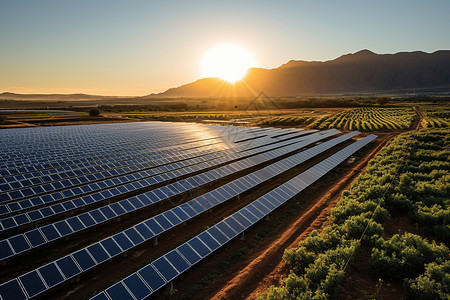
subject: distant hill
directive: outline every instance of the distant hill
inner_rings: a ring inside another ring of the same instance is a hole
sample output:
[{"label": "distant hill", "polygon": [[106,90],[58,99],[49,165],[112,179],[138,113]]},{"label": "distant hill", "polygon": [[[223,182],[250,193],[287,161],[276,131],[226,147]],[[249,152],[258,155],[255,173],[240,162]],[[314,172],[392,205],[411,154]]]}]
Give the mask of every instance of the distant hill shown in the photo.
[{"label": "distant hill", "polygon": [[150,97],[212,97],[228,95],[246,97],[252,96],[260,91],[264,91],[271,96],[289,96],[323,94],[368,93],[387,92],[397,90],[446,87],[450,89],[450,50],[442,50],[431,53],[419,52],[402,52],[394,54],[376,54],[368,50],[364,50],[351,54],[347,54],[333,60],[323,62],[291,61],[274,69],[266,69],[254,68],[249,70],[243,82],[236,83],[232,88],[223,81],[216,78],[205,78],[176,88],[172,88],[163,93],[150,95]]}]

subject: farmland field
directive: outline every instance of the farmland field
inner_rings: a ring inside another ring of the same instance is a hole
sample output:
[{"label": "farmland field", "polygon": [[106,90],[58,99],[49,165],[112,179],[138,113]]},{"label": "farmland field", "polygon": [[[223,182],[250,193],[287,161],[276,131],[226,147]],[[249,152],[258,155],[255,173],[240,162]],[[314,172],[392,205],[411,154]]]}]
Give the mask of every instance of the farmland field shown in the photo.
[{"label": "farmland field", "polygon": [[450,125],[450,107],[441,105],[442,106],[435,106],[427,105],[429,106],[424,106],[420,108],[421,110],[425,115],[425,117],[423,121],[423,126],[426,128],[438,128],[449,127]]},{"label": "farmland field", "polygon": [[[413,277],[391,278],[385,274],[394,271],[379,267],[389,258],[379,254],[395,248],[398,243],[416,243],[437,257],[448,255],[448,151],[448,128],[434,128],[448,120],[448,110],[445,105],[428,104],[413,109],[411,105],[400,107],[331,108],[267,111],[142,112],[104,113],[100,119],[91,118],[82,112],[37,112],[26,117],[40,127],[1,130],[0,195],[0,295],[5,299],[50,298],[78,298],[112,299],[120,297],[179,299],[201,298],[216,299],[243,297],[255,298],[292,297],[357,298],[368,292],[403,298],[432,293],[419,283],[429,280],[437,298],[448,293],[433,272],[446,272],[448,260],[426,260]],[[205,120],[246,121],[246,127],[222,126],[202,124]],[[114,119],[119,123],[46,127],[61,122],[70,124],[74,122],[109,122]],[[378,136],[350,131],[349,124],[359,124],[360,131],[376,131]],[[361,287],[352,291],[348,277],[358,280]],[[368,159],[374,157],[364,174],[357,177],[365,169]],[[25,119],[16,114],[17,126]],[[426,129],[398,134],[413,128]],[[358,238],[366,226],[366,235]],[[158,122],[145,120],[164,120],[173,122]],[[405,289],[397,283],[404,280]]]},{"label": "farmland field", "polygon": [[288,207],[294,199],[328,176],[328,172],[371,145],[374,135],[363,136],[358,132],[343,134],[334,129],[323,131],[312,130],[222,126],[181,123],[142,122],[134,123],[87,125],[12,129],[0,131],[3,146],[1,150],[0,218],[0,258],[2,262],[0,293],[2,299],[24,299],[38,297],[63,298],[84,298],[98,294],[97,298],[134,297],[140,299],[149,295],[164,296],[172,283],[189,276],[190,269],[199,270],[223,251],[235,247],[244,233],[260,229],[268,215],[275,216],[279,206]]},{"label": "farmland field", "polygon": [[405,130],[410,128],[416,115],[414,111],[411,107],[403,107],[401,108],[360,108],[343,111],[332,115],[322,117],[314,122],[311,126],[311,128],[324,129],[333,128],[353,130],[368,131]]},{"label": "farmland field", "polygon": [[[368,165],[367,172],[356,179],[349,190],[344,192],[336,207],[331,210],[330,225],[320,231],[314,231],[296,247],[286,250],[283,258],[285,263],[291,271],[282,282],[282,286],[272,287],[260,295],[260,299],[322,298],[353,299],[371,295],[375,297],[405,299],[448,299],[450,292],[448,281],[450,258],[449,197],[449,129],[435,129],[402,134],[385,147]],[[384,232],[383,226],[386,222],[390,231]],[[399,228],[400,220],[405,224]]]}]

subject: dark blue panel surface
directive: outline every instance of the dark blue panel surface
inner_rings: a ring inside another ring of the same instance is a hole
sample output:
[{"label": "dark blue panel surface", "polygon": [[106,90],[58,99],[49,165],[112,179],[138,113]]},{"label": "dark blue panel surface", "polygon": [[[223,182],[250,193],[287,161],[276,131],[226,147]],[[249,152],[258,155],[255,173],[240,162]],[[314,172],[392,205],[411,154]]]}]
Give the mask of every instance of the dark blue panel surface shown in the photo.
[{"label": "dark blue panel surface", "polygon": [[166,230],[172,227],[172,226],[168,220],[164,217],[165,216],[160,214],[160,215],[155,216],[154,219]]},{"label": "dark blue panel surface", "polygon": [[48,226],[41,227],[41,230],[43,234],[44,234],[48,241],[52,241],[56,239],[61,237],[59,233],[56,230],[53,225],[46,225]]},{"label": "dark blue panel surface", "polygon": [[86,227],[90,227],[96,224],[95,223],[95,222],[91,216],[87,213],[84,213],[78,216],[81,221],[83,222]]},{"label": "dark blue panel surface", "polygon": [[174,226],[175,226],[181,223],[181,222],[177,216],[171,211],[170,210],[163,213],[163,214],[173,225]]},{"label": "dark blue panel surface", "polygon": [[137,197],[133,197],[129,199],[129,202],[137,209],[143,207],[143,205],[139,200]]},{"label": "dark blue panel surface", "polygon": [[46,242],[42,234],[38,229],[35,229],[26,233],[25,234],[27,238],[30,242],[33,247],[36,247]]},{"label": "dark blue panel surface", "polygon": [[196,237],[194,238],[187,243],[203,258],[207,256],[207,255],[211,253],[211,250],[207,247],[200,241],[198,237]]},{"label": "dark blue panel surface", "polygon": [[254,205],[250,205],[246,207],[249,211],[253,213],[256,217],[260,219],[264,217],[264,214],[257,209]]},{"label": "dark blue panel surface", "polygon": [[248,210],[246,209],[248,208],[243,208],[245,209],[240,210],[240,212],[245,218],[246,216],[246,219],[251,220],[249,221],[253,223],[252,224],[258,221],[260,219],[256,217]]},{"label": "dark blue panel surface", "polygon": [[12,280],[7,282],[1,285],[0,286],[0,299],[7,300],[24,300],[28,299],[25,295],[25,294],[16,278]]},{"label": "dark blue panel surface", "polygon": [[87,248],[87,249],[91,254],[94,258],[98,264],[108,259],[109,257],[109,256],[99,243],[95,243]]},{"label": "dark blue panel surface", "polygon": [[44,266],[38,269],[45,282],[46,282],[48,287],[50,288],[64,281],[64,279],[62,275],[54,263],[50,263],[50,264]]},{"label": "dark blue panel surface", "polygon": [[120,202],[120,203],[124,209],[128,212],[130,212],[136,209],[129,203],[128,199],[126,199],[121,201]]},{"label": "dark blue panel surface", "polygon": [[54,224],[54,225],[61,235],[64,236],[72,233],[73,231],[68,225],[65,221],[60,221]]},{"label": "dark blue panel surface", "polygon": [[44,291],[45,291],[46,288],[42,280],[38,274],[36,270],[19,277],[19,279],[22,283],[23,286],[29,297],[33,297]]},{"label": "dark blue panel surface", "polygon": [[242,232],[245,228],[237,222],[236,221],[234,218],[230,217],[229,217],[223,221],[226,223],[238,233]]},{"label": "dark blue panel surface", "polygon": [[110,287],[105,291],[108,295],[110,299],[115,300],[134,300],[133,296],[132,296],[124,286],[122,282],[119,282]]},{"label": "dark blue panel surface", "polygon": [[160,225],[156,223],[156,222],[153,218],[146,221],[145,222],[145,223],[151,230],[155,235],[160,233],[164,230],[163,229]]},{"label": "dark blue panel surface", "polygon": [[190,217],[192,217],[198,214],[186,203],[185,203],[180,206],[189,216]]},{"label": "dark blue panel surface", "polygon": [[152,293],[150,290],[136,273],[135,273],[130,276],[124,279],[123,281],[124,283],[135,297],[140,300],[141,299],[143,299],[148,296]]},{"label": "dark blue panel surface", "polygon": [[230,239],[234,238],[237,234],[237,233],[233,231],[231,227],[223,221],[221,221],[215,226],[219,229]]},{"label": "dark blue panel surface", "polygon": [[222,233],[215,227],[212,227],[207,230],[211,235],[212,236],[222,245],[226,243],[229,239],[228,237],[227,237]]},{"label": "dark blue panel surface", "polygon": [[144,223],[142,223],[135,226],[136,230],[142,235],[145,240],[147,240],[153,237],[154,235],[148,228]]},{"label": "dark blue panel surface", "polygon": [[[197,202],[202,206],[202,208],[206,210],[212,207],[212,205],[207,198],[206,198],[202,196],[196,198]],[[209,197],[209,199],[214,199],[213,197]]]},{"label": "dark blue panel surface", "polygon": [[193,265],[198,262],[201,258],[200,257],[188,244],[183,244],[177,248],[182,255],[188,260],[191,265]]},{"label": "dark blue panel surface", "polygon": [[79,274],[80,272],[79,268],[78,267],[71,256],[66,256],[56,261],[56,263],[61,270],[64,275],[67,279],[71,278]]},{"label": "dark blue panel surface", "polygon": [[190,206],[194,209],[197,214],[203,212],[205,209],[194,199],[188,202]]},{"label": "dark blue panel surface", "polygon": [[126,230],[125,233],[132,242],[136,245],[137,245],[143,241],[143,239],[138,233],[135,228],[134,229],[133,227]]},{"label": "dark blue panel surface", "polygon": [[183,222],[189,219],[189,217],[180,207],[176,207],[171,210],[176,216],[178,216],[179,220],[180,218],[182,222]]},{"label": "dark blue panel surface", "polygon": [[93,267],[95,264],[94,260],[89,256],[88,252],[84,249],[73,254],[74,259],[75,259],[80,267],[85,271]]},{"label": "dark blue panel surface", "polygon": [[72,227],[74,231],[78,231],[84,229],[85,227],[77,217],[73,217],[68,219],[67,218],[67,223]]},{"label": "dark blue panel surface", "polygon": [[147,265],[147,266],[138,271],[139,274],[152,289],[154,291],[158,290],[160,288],[165,285],[165,281],[163,279],[160,274],[159,275],[151,265]]},{"label": "dark blue panel surface", "polygon": [[189,265],[184,258],[182,258],[180,254],[175,250],[173,250],[171,251],[165,255],[166,259],[178,270],[179,273],[185,272],[184,271],[189,268]]},{"label": "dark blue panel surface", "polygon": [[115,241],[111,238],[108,238],[104,240],[99,243],[104,247],[111,257],[112,257],[122,252],[122,251]]},{"label": "dark blue panel surface", "polygon": [[244,228],[248,228],[252,223],[251,223],[245,218],[241,215],[240,211],[239,211],[234,214],[233,215],[233,216],[237,222],[238,221]]},{"label": "dark blue panel surface", "polygon": [[173,279],[178,275],[178,273],[173,267],[164,257],[159,257],[161,258],[156,259],[152,264],[159,273],[164,277],[167,282],[169,282]]},{"label": "dark blue panel surface", "polygon": [[90,214],[94,219],[97,223],[99,223],[105,221],[106,219],[97,208],[96,210],[92,210],[90,213]]},{"label": "dark blue panel surface", "polygon": [[122,249],[124,252],[134,246],[133,245],[130,241],[125,235],[125,234],[121,232],[113,236],[113,238],[118,244]]},{"label": "dark blue panel surface", "polygon": [[9,238],[9,241],[12,247],[16,253],[19,253],[23,251],[27,250],[31,248],[27,241],[26,240],[23,235],[19,235]]},{"label": "dark blue panel surface", "polygon": [[211,251],[215,251],[216,249],[220,247],[219,243],[212,238],[209,234],[208,232],[202,232],[202,233],[198,235],[199,239],[205,243],[211,250]]},{"label": "dark blue panel surface", "polygon": [[125,213],[125,211],[118,203],[114,203],[110,205],[111,209],[118,215],[121,215]]}]

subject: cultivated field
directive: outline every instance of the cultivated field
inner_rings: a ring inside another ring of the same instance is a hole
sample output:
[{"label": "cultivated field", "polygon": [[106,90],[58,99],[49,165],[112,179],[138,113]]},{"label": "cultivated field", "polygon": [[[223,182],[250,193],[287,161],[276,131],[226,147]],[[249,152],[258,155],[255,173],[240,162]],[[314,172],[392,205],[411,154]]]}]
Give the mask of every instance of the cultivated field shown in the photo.
[{"label": "cultivated field", "polygon": [[[283,299],[297,298],[338,299],[371,298],[390,299],[446,299],[450,292],[446,281],[449,261],[448,140],[448,123],[448,105],[430,104],[423,105],[403,104],[397,107],[321,108],[270,110],[187,112],[164,111],[103,111],[101,117],[91,117],[85,112],[8,113],[5,126],[39,127],[1,130],[0,231],[0,294],[4,299],[51,298],[83,299],[97,295],[95,299],[159,298],[170,299],[234,299],[238,298]],[[244,127],[199,124],[212,120],[246,122]],[[110,124],[74,126],[52,126],[106,122]],[[369,133],[359,134],[351,131],[358,128]],[[144,122],[149,120],[162,120],[171,122]]]}]

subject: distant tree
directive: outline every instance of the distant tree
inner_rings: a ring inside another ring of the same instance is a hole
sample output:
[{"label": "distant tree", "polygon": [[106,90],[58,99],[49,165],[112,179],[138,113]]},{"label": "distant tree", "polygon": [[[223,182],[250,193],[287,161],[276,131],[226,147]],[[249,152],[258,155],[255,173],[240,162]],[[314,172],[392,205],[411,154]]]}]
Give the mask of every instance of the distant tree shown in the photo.
[{"label": "distant tree", "polygon": [[389,101],[390,100],[386,97],[382,97],[377,99],[376,98],[376,103],[380,105],[384,105],[388,103]]},{"label": "distant tree", "polygon": [[97,109],[91,109],[89,112],[89,116],[96,117],[100,115],[100,111]]}]

